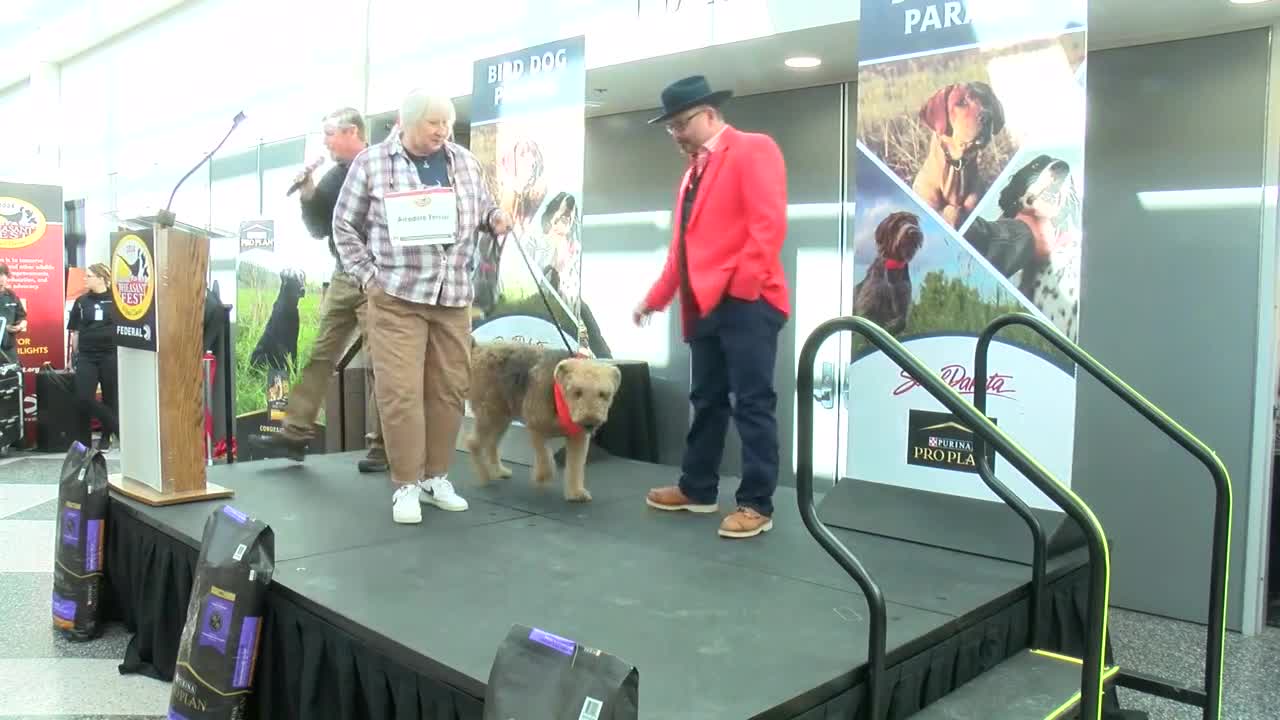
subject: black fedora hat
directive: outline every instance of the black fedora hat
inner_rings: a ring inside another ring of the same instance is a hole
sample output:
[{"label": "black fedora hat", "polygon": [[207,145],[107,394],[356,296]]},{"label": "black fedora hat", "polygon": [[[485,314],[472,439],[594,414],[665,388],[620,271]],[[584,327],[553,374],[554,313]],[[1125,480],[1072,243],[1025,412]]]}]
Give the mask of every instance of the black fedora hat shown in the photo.
[{"label": "black fedora hat", "polygon": [[707,79],[701,75],[695,75],[677,81],[666,87],[661,94],[663,113],[649,121],[650,125],[663,122],[685,110],[700,105],[718,106],[733,94],[731,90],[712,91]]}]

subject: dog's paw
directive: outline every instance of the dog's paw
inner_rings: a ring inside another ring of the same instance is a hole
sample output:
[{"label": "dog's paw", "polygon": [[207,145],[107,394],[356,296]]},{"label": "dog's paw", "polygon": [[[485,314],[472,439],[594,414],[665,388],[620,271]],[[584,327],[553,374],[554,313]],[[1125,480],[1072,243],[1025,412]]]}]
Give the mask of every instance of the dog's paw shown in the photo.
[{"label": "dog's paw", "polygon": [[488,468],[481,462],[477,459],[473,458],[472,467],[474,471],[474,476],[472,481],[474,485],[479,486],[487,485],[492,479]]},{"label": "dog's paw", "polygon": [[507,479],[512,477],[513,473],[511,468],[500,463],[499,463],[496,469],[496,475],[498,478]]},{"label": "dog's paw", "polygon": [[577,492],[566,492],[565,499],[570,502],[577,502],[581,503],[590,502],[592,499],[590,492],[585,489]]}]

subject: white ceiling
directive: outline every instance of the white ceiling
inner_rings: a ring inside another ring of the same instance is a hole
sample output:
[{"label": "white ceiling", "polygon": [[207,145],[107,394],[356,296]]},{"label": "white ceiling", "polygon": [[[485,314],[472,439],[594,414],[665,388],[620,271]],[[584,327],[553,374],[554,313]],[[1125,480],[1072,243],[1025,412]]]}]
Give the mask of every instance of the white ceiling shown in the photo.
[{"label": "white ceiling", "polygon": [[[714,87],[731,89],[739,95],[837,83],[857,78],[857,25],[856,21],[701,49],[615,66],[588,71],[588,99],[601,100],[603,105],[586,110],[589,117],[658,107],[663,86],[690,74],[705,74]],[[1266,25],[1280,20],[1280,0],[1271,0],[1255,5],[1233,5],[1227,0],[1089,0],[1090,10],[1088,40],[1091,51],[1179,39]],[[783,59],[797,55],[819,56],[823,62],[819,68],[798,70],[785,67]],[[460,112],[465,116],[465,98],[460,104]]]},{"label": "white ceiling", "polygon": [[[588,73],[589,98],[603,100],[602,106],[588,109],[588,115],[609,114],[656,107],[661,88],[675,79],[694,73],[707,74],[715,86],[729,88],[742,95],[838,82],[856,78],[857,24],[851,22],[681,53],[623,65],[596,69]],[[1210,34],[1264,25],[1280,20],[1280,0],[1270,0],[1254,5],[1233,5],[1227,0],[1089,0],[1089,46],[1095,50]],[[33,25],[48,24],[58,18],[91,17],[116,4],[120,0],[0,0],[0,46]],[[141,21],[187,0],[130,0],[131,21]],[[781,65],[784,58],[798,54],[817,55],[823,59],[822,67],[796,71]],[[67,42],[91,42],[87,34],[82,38],[63,38]],[[463,99],[459,109],[465,118],[466,103]],[[597,88],[605,91],[593,96],[590,91]],[[20,68],[7,68],[10,74]]]}]

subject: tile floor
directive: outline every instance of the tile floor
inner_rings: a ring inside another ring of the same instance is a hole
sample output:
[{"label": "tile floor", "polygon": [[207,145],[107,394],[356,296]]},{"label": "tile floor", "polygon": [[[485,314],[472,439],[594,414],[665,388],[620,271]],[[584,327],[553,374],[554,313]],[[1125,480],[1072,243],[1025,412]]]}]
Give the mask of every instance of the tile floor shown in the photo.
[{"label": "tile floor", "polygon": [[[60,456],[38,455],[0,459],[0,720],[27,718],[67,720],[161,720],[167,709],[170,685],[147,678],[121,675],[116,670],[129,639],[119,626],[110,626],[98,641],[86,644],[69,643],[55,637],[49,625],[49,601],[52,585],[51,562]],[[1201,627],[1116,609],[1112,616],[1112,633],[1120,665],[1194,684],[1202,666],[1204,637]],[[1225,720],[1263,720],[1280,716],[1280,629],[1272,628],[1254,639],[1233,635],[1228,640]],[[1198,716],[1191,708],[1121,690],[1121,702],[1125,707],[1147,711],[1153,720],[1190,720]],[[108,457],[112,471],[118,466],[111,453]],[[1196,653],[1187,653],[1179,647],[1195,647]]]},{"label": "tile floor", "polygon": [[[50,627],[51,563],[56,515],[57,479],[61,455],[0,458],[0,719],[33,718],[65,720],[94,720],[161,719],[168,709],[169,685],[146,677],[120,675],[117,669],[129,638],[121,626],[109,626],[100,639],[91,643],[70,643],[56,636]],[[117,469],[114,453],[108,453],[109,467]]]}]

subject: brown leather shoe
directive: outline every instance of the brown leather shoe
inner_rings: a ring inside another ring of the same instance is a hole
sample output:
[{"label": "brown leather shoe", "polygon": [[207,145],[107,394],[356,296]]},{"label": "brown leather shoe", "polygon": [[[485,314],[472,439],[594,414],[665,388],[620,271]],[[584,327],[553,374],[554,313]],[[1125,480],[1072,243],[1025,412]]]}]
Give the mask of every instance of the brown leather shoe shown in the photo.
[{"label": "brown leather shoe", "polygon": [[750,508],[740,507],[734,512],[726,516],[719,527],[718,534],[723,537],[732,538],[749,538],[771,530],[773,525],[771,519]]},{"label": "brown leather shoe", "polygon": [[696,513],[713,513],[718,511],[718,506],[714,504],[698,504],[693,502],[682,492],[678,486],[669,486],[651,489],[647,494],[646,502],[649,506],[660,510],[675,511],[683,510]]},{"label": "brown leather shoe", "polygon": [[362,473],[373,473],[386,472],[389,468],[389,463],[384,448],[379,447],[369,448],[365,458],[361,459],[357,464],[358,471]]}]

